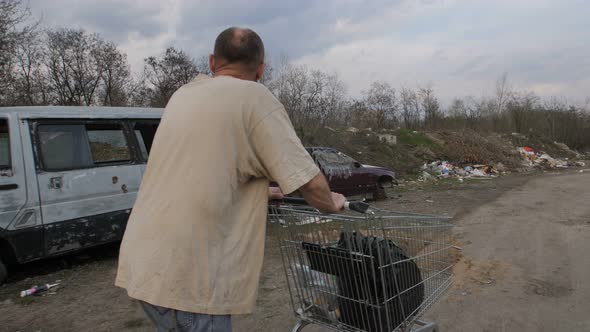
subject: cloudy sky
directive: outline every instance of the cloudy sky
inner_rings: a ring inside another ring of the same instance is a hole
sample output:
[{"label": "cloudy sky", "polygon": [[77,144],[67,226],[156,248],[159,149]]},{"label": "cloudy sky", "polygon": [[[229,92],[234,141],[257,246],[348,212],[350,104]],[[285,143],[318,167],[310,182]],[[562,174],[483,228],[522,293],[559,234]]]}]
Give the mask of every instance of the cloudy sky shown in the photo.
[{"label": "cloudy sky", "polygon": [[562,96],[574,103],[584,103],[590,93],[590,0],[292,0],[36,0],[29,0],[33,14],[42,16],[45,27],[82,27],[115,42],[125,51],[134,70],[141,70],[143,57],[159,53],[168,46],[180,47],[195,57],[210,53],[217,34],[226,27],[234,25],[250,27],[261,35],[272,60],[277,61],[283,55],[287,55],[291,61],[338,73],[352,95],[358,95],[374,80],[387,81],[395,87],[406,86],[432,85],[446,104],[454,96],[479,96],[492,94],[497,79],[506,72],[511,86],[521,91],[533,91],[543,97]]}]

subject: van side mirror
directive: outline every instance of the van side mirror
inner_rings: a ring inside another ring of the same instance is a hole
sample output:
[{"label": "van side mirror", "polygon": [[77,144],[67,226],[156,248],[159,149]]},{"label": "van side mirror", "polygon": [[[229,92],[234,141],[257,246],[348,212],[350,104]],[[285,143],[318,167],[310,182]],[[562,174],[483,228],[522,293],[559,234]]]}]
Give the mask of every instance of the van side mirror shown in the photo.
[{"label": "van side mirror", "polygon": [[356,168],[360,168],[362,166],[361,163],[360,163],[357,161],[354,162],[354,167]]}]

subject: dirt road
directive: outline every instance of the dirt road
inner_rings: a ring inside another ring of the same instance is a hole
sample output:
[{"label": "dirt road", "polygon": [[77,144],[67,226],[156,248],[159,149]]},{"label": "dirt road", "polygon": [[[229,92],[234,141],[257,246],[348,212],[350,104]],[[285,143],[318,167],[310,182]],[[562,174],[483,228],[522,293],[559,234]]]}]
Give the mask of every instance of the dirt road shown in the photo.
[{"label": "dirt road", "polygon": [[[426,317],[440,323],[442,331],[590,331],[590,286],[587,282],[590,278],[590,218],[590,171],[581,174],[576,172],[504,177],[495,180],[460,183],[453,181],[424,186],[412,186],[397,192],[394,199],[379,203],[378,206],[391,209],[455,215],[457,241],[463,248],[463,259],[457,263],[455,284],[446,297]],[[112,286],[116,269],[116,249],[99,248],[77,256],[40,262],[19,267],[6,285],[0,287],[0,331],[152,331],[151,326],[134,302],[129,300],[125,292]],[[234,331],[289,331],[294,323],[275,239],[269,234],[257,307],[252,315],[234,317]],[[43,297],[18,298],[18,292],[32,285],[61,280],[64,286],[54,294]],[[304,332],[325,331],[310,326]]]},{"label": "dirt road", "polygon": [[457,276],[454,289],[444,302],[436,308],[432,315],[440,324],[443,331],[590,331],[590,224],[590,173],[536,178],[522,187],[508,191],[495,201],[480,207],[457,221],[457,236],[464,244],[464,258],[456,267]]}]

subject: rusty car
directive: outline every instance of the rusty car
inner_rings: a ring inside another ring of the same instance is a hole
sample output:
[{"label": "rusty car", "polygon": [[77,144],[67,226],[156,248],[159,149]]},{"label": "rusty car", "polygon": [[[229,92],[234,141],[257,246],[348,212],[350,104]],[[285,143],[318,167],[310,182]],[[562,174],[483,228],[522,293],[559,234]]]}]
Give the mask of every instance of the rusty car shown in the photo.
[{"label": "rusty car", "polygon": [[306,149],[328,180],[331,190],[342,194],[349,197],[358,195],[365,196],[372,199],[381,199],[386,198],[386,188],[391,187],[397,183],[394,171],[388,168],[363,164],[359,162],[355,159],[336,149],[328,147],[306,147]]}]

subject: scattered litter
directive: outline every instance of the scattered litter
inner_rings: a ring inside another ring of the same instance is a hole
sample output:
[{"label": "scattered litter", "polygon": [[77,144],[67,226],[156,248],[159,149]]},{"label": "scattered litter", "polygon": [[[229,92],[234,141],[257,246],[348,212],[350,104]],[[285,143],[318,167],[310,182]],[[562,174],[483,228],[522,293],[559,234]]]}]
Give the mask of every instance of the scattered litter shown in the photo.
[{"label": "scattered litter", "polygon": [[291,270],[294,275],[294,279],[297,280],[298,284],[309,290],[309,294],[317,294],[317,296],[312,299],[315,307],[323,312],[323,314],[330,318],[334,321],[338,321],[340,314],[338,308],[338,298],[335,294],[339,293],[338,292],[336,280],[334,276],[313,270],[309,266],[297,264],[296,263],[291,265]]},{"label": "scattered litter", "polygon": [[434,201],[432,200],[424,200],[429,203],[434,203]]},{"label": "scattered litter", "polygon": [[523,165],[527,167],[535,167],[544,169],[567,168],[577,166],[584,167],[585,163],[581,161],[572,162],[569,158],[559,159],[551,157],[550,155],[544,152],[540,151],[536,151],[529,147],[525,146],[523,147],[519,147],[517,150],[523,158]]},{"label": "scattered litter", "polygon": [[428,181],[436,178],[445,178],[454,177],[458,178],[460,182],[463,182],[465,178],[492,178],[497,176],[499,172],[496,168],[490,165],[481,165],[481,164],[461,166],[454,165],[447,161],[435,161],[428,164],[424,164],[422,167],[422,175],[419,181]]},{"label": "scattered litter", "polygon": [[356,128],[354,127],[349,127],[347,130],[348,132],[355,133],[356,133],[360,131]]},{"label": "scattered litter", "polygon": [[560,148],[561,149],[571,154],[576,156],[578,158],[581,156],[580,153],[577,152],[569,148],[566,144],[554,141],[553,144]]},{"label": "scattered litter", "polygon": [[463,250],[463,248],[458,246],[453,246],[451,247],[457,250]]},{"label": "scattered litter", "polygon": [[20,296],[21,297],[25,297],[31,295],[35,295],[47,290],[48,290],[59,285],[61,283],[57,282],[59,283],[51,284],[47,284],[39,286],[36,285],[29,289],[21,291]]},{"label": "scattered litter", "polygon": [[428,181],[435,180],[434,176],[433,176],[427,172],[425,171],[423,171],[423,173],[420,179],[422,180],[420,181]]},{"label": "scattered litter", "polygon": [[477,282],[483,285],[489,285],[495,283],[495,279],[491,278],[487,279],[488,280],[483,280],[475,278],[472,278],[472,280]]},{"label": "scattered litter", "polygon": [[381,141],[385,143],[393,145],[397,144],[397,138],[395,135],[389,134],[379,134],[377,135],[380,140]]}]

